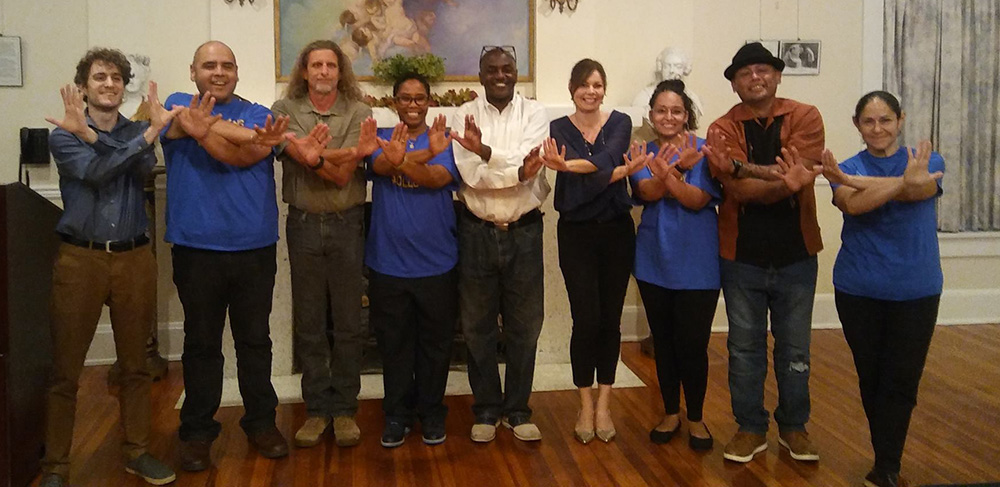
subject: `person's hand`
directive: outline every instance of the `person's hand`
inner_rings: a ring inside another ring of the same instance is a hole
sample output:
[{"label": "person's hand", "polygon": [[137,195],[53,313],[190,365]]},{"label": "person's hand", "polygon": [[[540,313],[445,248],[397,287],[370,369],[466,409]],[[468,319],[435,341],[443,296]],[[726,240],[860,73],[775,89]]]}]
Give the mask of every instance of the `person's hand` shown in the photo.
[{"label": "person's hand", "polygon": [[434,120],[428,131],[428,141],[429,149],[433,155],[437,155],[446,150],[451,144],[452,138],[446,127],[446,118],[443,114],[439,114]]},{"label": "person's hand", "polygon": [[206,93],[200,98],[196,95],[192,96],[190,105],[179,112],[175,117],[185,132],[191,137],[196,140],[203,140],[208,134],[211,126],[221,119],[221,115],[211,115],[215,104],[215,99],[210,93]]},{"label": "person's hand", "polygon": [[903,174],[903,181],[905,185],[914,188],[920,188],[927,185],[931,181],[939,179],[943,176],[942,172],[929,173],[929,160],[932,148],[931,144],[929,140],[923,140],[918,143],[916,153],[912,148],[907,147],[908,158],[906,167]]},{"label": "person's hand", "polygon": [[264,127],[254,126],[255,133],[250,142],[254,144],[270,147],[280,144],[282,141],[287,140],[286,135],[288,126],[290,121],[290,117],[286,115],[278,116],[275,120],[269,114],[266,118]]},{"label": "person's hand", "polygon": [[707,158],[710,165],[720,174],[731,175],[735,169],[733,165],[727,138],[722,133],[720,129],[709,129],[707,143],[703,145],[702,151]]},{"label": "person's hand", "polygon": [[323,151],[332,139],[329,133],[329,127],[324,123],[319,123],[305,136],[297,138],[293,132],[286,132],[283,137],[291,145],[295,146],[304,161],[304,165],[310,167],[315,166],[319,161]]},{"label": "person's hand", "polygon": [[679,151],[679,157],[678,164],[681,169],[685,170],[689,170],[702,159],[703,155],[702,151],[697,148],[697,139],[694,133],[690,132],[687,137],[684,137],[684,141],[678,149]]},{"label": "person's hand", "polygon": [[565,158],[566,152],[566,147],[562,146],[561,151],[554,138],[549,137],[544,140],[541,147],[543,152],[542,158],[544,166],[550,169],[561,172],[565,172],[570,170]]},{"label": "person's hand", "polygon": [[68,132],[85,139],[87,134],[92,130],[87,124],[85,112],[85,105],[82,92],[76,85],[68,84],[60,89],[60,94],[62,98],[64,107],[64,115],[62,120],[58,120],[47,116],[45,120]]},{"label": "person's hand", "polygon": [[851,177],[843,172],[839,166],[836,159],[830,150],[826,148],[822,155],[823,176],[833,184],[843,185],[852,187],[851,181]]},{"label": "person's hand", "polygon": [[543,166],[543,160],[540,154],[542,148],[541,144],[531,150],[524,158],[522,166],[518,171],[519,180],[523,182],[534,178]]},{"label": "person's hand", "polygon": [[676,168],[680,163],[679,152],[675,146],[668,144],[660,148],[655,156],[650,158],[649,165],[654,176],[665,182],[669,178],[680,179],[681,175]]},{"label": "person's hand", "polygon": [[158,96],[158,88],[156,82],[149,80],[148,89],[147,104],[148,104],[150,119],[150,125],[154,131],[159,132],[164,127],[178,114],[185,108],[181,106],[175,106],[168,110],[160,103]]},{"label": "person's hand", "polygon": [[360,123],[360,134],[358,143],[355,148],[358,156],[369,156],[379,147],[377,133],[377,123],[374,118],[368,117]]},{"label": "person's hand", "polygon": [[452,133],[452,138],[459,143],[462,147],[471,152],[480,155],[482,150],[482,134],[481,130],[477,125],[472,114],[465,116],[465,125],[464,134],[460,135],[456,133]]},{"label": "person's hand", "polygon": [[647,153],[647,144],[644,142],[633,141],[630,145],[629,151],[623,155],[624,166],[626,167],[626,176],[631,176],[645,168],[654,157],[652,153]]},{"label": "person's hand", "polygon": [[378,145],[381,147],[386,158],[392,165],[397,167],[403,164],[405,156],[408,133],[406,125],[401,122],[394,127],[389,140],[385,140],[381,138],[376,138]]},{"label": "person's hand", "polygon": [[821,165],[815,165],[812,169],[806,168],[798,151],[794,146],[790,150],[786,148],[781,149],[781,156],[776,156],[776,161],[782,172],[774,173],[783,181],[788,189],[794,193],[798,192],[805,186],[814,181],[817,176],[823,172],[824,167]]}]

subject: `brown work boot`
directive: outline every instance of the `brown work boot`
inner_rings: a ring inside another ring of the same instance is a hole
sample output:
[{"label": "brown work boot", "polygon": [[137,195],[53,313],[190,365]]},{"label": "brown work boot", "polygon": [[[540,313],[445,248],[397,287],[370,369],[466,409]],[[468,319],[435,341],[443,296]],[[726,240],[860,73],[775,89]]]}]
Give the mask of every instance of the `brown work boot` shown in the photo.
[{"label": "brown work boot", "polygon": [[211,466],[211,461],[210,452],[212,444],[212,440],[191,440],[189,441],[181,441],[180,448],[181,466],[183,470],[190,472],[197,472],[205,470]]},{"label": "brown work boot", "polygon": [[817,450],[808,437],[808,433],[804,431],[791,431],[779,433],[779,444],[787,449],[793,459],[801,461],[819,461],[819,455]]},{"label": "brown work boot", "polygon": [[864,482],[864,487],[909,487],[909,482],[907,481],[897,473],[889,473],[874,469],[866,475]]},{"label": "brown work boot", "polygon": [[738,431],[726,446],[724,452],[724,458],[735,462],[746,463],[751,461],[756,454],[767,450],[767,441],[765,435],[752,433],[743,431]]},{"label": "brown work boot", "polygon": [[335,416],[333,421],[335,440],[338,447],[347,447],[354,446],[360,443],[361,431],[353,417],[349,416]]},{"label": "brown work boot", "polygon": [[278,430],[275,425],[268,428],[268,429],[248,435],[249,442],[263,457],[272,459],[287,456],[289,452],[287,441]]},{"label": "brown work boot", "polygon": [[294,440],[295,446],[300,447],[311,447],[320,443],[323,435],[331,423],[329,416],[310,416],[298,430],[295,435]]}]

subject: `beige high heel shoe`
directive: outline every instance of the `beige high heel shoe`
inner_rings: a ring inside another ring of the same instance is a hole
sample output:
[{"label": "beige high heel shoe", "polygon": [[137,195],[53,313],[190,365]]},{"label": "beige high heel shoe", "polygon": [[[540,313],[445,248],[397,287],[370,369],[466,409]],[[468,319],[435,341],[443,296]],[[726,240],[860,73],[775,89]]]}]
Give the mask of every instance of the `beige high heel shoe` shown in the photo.
[{"label": "beige high heel shoe", "polygon": [[[579,426],[574,426],[574,437],[581,443],[585,445],[589,443],[593,440],[595,436],[595,430],[591,427],[590,429],[580,428]],[[577,425],[579,425],[580,421],[580,416],[578,413],[578,418]]]},{"label": "beige high heel shoe", "polygon": [[[597,438],[606,443],[609,443],[616,435],[616,430],[612,422],[611,429],[602,429],[596,427],[596,418],[595,420],[595,433]],[[600,417],[602,415],[607,416],[609,423],[611,420],[610,411],[600,412],[600,411],[596,413],[596,417]]]}]

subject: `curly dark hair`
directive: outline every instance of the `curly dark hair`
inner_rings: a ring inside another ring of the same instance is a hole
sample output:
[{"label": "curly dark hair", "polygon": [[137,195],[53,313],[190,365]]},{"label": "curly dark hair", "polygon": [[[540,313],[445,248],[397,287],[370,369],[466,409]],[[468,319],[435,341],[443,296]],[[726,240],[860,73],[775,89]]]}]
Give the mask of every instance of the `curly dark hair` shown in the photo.
[{"label": "curly dark hair", "polygon": [[656,86],[651,96],[648,106],[652,109],[658,96],[663,92],[670,91],[678,95],[682,100],[684,108],[688,115],[688,119],[685,128],[689,130],[694,130],[698,128],[697,117],[694,108],[693,100],[688,95],[685,90],[685,84],[682,80],[669,79],[661,82]]},{"label": "curly dark hair", "polygon": [[94,62],[99,61],[116,66],[121,74],[124,86],[128,84],[132,77],[131,66],[125,55],[120,50],[109,48],[103,48],[97,47],[89,50],[78,63],[76,67],[76,73],[74,79],[74,83],[79,86],[86,86],[91,67]]}]

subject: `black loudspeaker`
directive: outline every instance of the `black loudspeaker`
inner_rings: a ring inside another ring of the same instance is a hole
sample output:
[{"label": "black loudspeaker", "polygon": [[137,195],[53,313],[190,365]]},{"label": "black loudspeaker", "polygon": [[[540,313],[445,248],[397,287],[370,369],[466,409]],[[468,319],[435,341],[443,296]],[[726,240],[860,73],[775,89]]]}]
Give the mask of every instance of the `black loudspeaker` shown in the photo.
[{"label": "black loudspeaker", "polygon": [[20,131],[21,150],[20,159],[20,165],[45,165],[49,164],[50,160],[48,144],[49,129],[45,128],[32,128],[22,127]]}]

